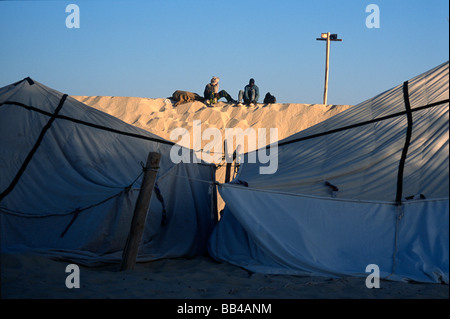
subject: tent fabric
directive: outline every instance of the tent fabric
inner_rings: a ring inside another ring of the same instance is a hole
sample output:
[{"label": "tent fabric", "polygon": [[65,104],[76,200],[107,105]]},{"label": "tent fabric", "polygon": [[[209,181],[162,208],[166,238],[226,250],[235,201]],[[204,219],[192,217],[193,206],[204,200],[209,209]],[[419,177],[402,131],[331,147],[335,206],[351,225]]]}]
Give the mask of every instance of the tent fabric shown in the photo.
[{"label": "tent fabric", "polygon": [[[239,179],[247,181],[251,187],[330,197],[330,189],[323,184],[327,181],[339,188],[337,196],[342,198],[395,201],[397,186],[397,175],[402,151],[404,147],[407,122],[406,115],[393,117],[386,120],[294,143],[288,143],[299,139],[365,122],[405,111],[403,91],[403,83],[393,88],[311,127],[278,142],[278,168],[275,174],[269,175],[259,174],[260,163],[251,163],[246,159],[252,155],[248,154],[241,164]],[[404,171],[403,190],[404,197],[422,193],[428,198],[448,197],[449,182],[448,153],[448,102],[431,108],[414,111],[418,107],[448,99],[448,62],[408,81],[410,103],[413,111],[413,130]]]},{"label": "tent fabric", "polygon": [[443,225],[448,225],[449,200],[424,200],[399,206],[386,202],[347,200],[265,191],[225,184],[218,188],[227,205],[219,223],[211,236],[209,246],[211,254],[217,259],[227,261],[255,272],[274,274],[317,275],[330,277],[353,276],[367,276],[366,267],[371,264],[376,264],[380,270],[380,277],[392,280],[412,280],[420,282],[448,282],[448,232],[442,231]]},{"label": "tent fabric", "polygon": [[[167,223],[163,226],[161,222],[163,210],[162,203],[153,191],[138,259],[143,261],[168,257],[191,256],[206,253],[206,240],[213,228],[216,220],[212,204],[213,198],[208,193],[209,185],[215,181],[215,166],[203,162],[192,164],[187,163],[173,164],[169,155],[173,143],[88,106],[55,90],[31,79],[0,88],[0,225],[2,250],[33,250],[78,258],[88,264],[109,261],[119,261],[130,229],[131,222],[143,175],[143,167],[149,152],[161,152],[161,159],[156,181],[165,204]],[[186,156],[195,157],[191,150]]]},{"label": "tent fabric", "polygon": [[[278,148],[274,151],[278,158],[278,170],[272,175],[259,174],[260,167],[268,164],[246,161],[252,154],[245,154],[236,180],[247,182],[248,188],[224,183],[218,190],[227,205],[210,239],[208,247],[210,254],[218,260],[225,261],[259,272],[339,276],[347,275],[366,276],[365,269],[368,264],[378,264],[382,276],[394,280],[412,280],[424,282],[448,282],[449,268],[449,164],[448,61],[404,83],[382,93],[312,127],[278,142]],[[408,122],[408,111],[404,103],[409,100],[412,122]],[[408,144],[406,137],[409,124],[412,132]],[[337,187],[336,192],[326,182]],[[400,189],[400,202],[396,199]],[[405,157],[402,169],[402,153]]]}]

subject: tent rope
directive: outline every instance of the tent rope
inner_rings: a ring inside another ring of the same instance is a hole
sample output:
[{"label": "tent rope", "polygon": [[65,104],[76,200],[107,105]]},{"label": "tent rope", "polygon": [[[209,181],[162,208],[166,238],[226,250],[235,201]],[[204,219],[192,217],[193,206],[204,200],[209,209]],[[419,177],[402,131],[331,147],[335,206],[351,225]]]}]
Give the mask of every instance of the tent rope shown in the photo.
[{"label": "tent rope", "polygon": [[49,213],[38,215],[34,215],[26,214],[8,209],[4,207],[0,207],[0,210],[5,213],[21,217],[34,218],[41,218],[59,216],[64,216],[73,214],[77,214],[86,210],[93,208],[102,204],[116,197],[122,196],[122,192],[126,194],[131,190],[133,186],[141,176],[142,176],[143,172],[139,172],[141,173],[134,179],[132,183],[125,187],[120,187],[121,190],[117,193],[106,198],[98,202],[82,208],[78,207],[74,210],[69,212],[59,213]]}]

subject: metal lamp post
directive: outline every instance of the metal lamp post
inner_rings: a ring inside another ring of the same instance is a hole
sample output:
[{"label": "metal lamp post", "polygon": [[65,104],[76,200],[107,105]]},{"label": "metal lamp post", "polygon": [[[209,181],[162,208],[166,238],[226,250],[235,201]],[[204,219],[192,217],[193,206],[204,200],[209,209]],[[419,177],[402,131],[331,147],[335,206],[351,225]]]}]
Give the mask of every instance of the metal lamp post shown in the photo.
[{"label": "metal lamp post", "polygon": [[330,41],[342,41],[342,39],[338,39],[338,38],[337,34],[330,34],[330,32],[326,32],[328,33],[323,33],[321,34],[321,38],[316,38],[316,40],[326,41],[326,61],[325,74],[324,95],[323,100],[323,104],[327,104],[328,83],[329,67],[329,59],[330,45]]}]

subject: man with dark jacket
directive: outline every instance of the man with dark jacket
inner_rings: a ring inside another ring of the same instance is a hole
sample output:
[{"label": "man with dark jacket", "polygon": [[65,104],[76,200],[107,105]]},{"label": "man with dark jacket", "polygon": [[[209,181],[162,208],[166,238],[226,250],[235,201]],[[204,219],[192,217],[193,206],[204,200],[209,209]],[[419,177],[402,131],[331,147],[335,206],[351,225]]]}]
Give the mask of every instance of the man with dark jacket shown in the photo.
[{"label": "man with dark jacket", "polygon": [[241,102],[243,100],[246,105],[252,106],[256,105],[257,102],[259,97],[259,90],[258,86],[255,85],[255,81],[252,77],[249,81],[249,84],[245,86],[244,91],[242,90],[239,91],[238,100],[239,104],[237,105],[242,106],[243,106]]}]

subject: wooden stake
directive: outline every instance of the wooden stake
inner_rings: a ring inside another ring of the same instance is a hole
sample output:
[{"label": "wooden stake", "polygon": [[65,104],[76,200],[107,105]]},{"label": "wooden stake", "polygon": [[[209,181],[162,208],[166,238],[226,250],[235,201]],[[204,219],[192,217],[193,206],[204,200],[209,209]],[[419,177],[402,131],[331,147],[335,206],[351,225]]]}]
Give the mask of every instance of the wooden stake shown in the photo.
[{"label": "wooden stake", "polygon": [[232,157],[228,155],[228,151],[226,141],[226,139],[224,143],[224,148],[225,158],[227,163],[226,164],[225,181],[223,182],[227,183],[230,181],[231,177],[231,167],[237,156],[237,152],[240,148],[240,144],[237,148],[233,153]]},{"label": "wooden stake", "polygon": [[225,138],[224,143],[224,155],[226,163],[226,165],[225,178],[224,183],[228,183],[230,181],[231,165],[230,161],[230,157],[228,153],[227,141]]},{"label": "wooden stake", "polygon": [[230,181],[231,169],[231,164],[233,163],[228,163],[227,161],[226,167],[225,178],[224,183],[228,183]]},{"label": "wooden stake", "polygon": [[161,155],[161,153],[149,152],[146,165],[144,169],[144,175],[143,180],[136,204],[127,241],[123,252],[122,261],[120,267],[120,271],[131,269],[134,269],[139,248],[143,233],[148,210],[159,166]]}]

